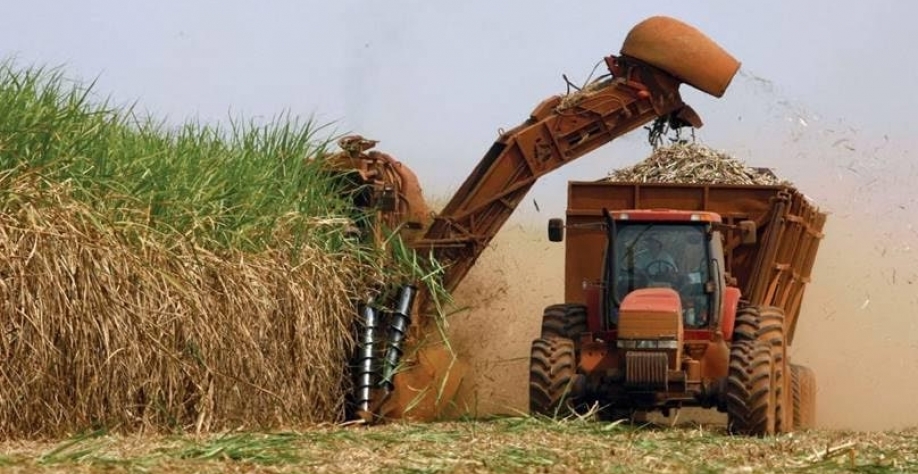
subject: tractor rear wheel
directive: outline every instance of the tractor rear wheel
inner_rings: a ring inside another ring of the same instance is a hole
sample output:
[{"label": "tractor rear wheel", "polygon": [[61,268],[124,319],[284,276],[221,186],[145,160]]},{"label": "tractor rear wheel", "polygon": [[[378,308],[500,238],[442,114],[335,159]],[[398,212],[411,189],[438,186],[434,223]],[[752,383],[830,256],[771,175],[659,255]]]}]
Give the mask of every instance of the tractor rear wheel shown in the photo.
[{"label": "tractor rear wheel", "polygon": [[795,429],[811,429],[815,427],[816,416],[816,381],[814,372],[809,368],[801,365],[790,364],[791,376],[791,385],[793,422]]},{"label": "tractor rear wheel", "polygon": [[549,306],[544,310],[541,329],[541,339],[560,338],[564,338],[575,341],[575,346],[579,345],[578,342],[581,334],[587,331],[587,313],[585,305],[575,304],[558,304]]},{"label": "tractor rear wheel", "polygon": [[756,436],[772,435],[776,433],[780,393],[776,390],[777,380],[774,354],[771,347],[758,341],[738,341],[731,346],[730,362],[725,393],[726,405],[728,416],[728,427],[731,433]]},{"label": "tractor rear wheel", "polygon": [[564,417],[574,413],[578,404],[579,382],[582,378],[577,373],[577,364],[573,341],[563,338],[551,338],[549,339],[537,339],[532,342],[530,362],[530,413],[552,417]]}]

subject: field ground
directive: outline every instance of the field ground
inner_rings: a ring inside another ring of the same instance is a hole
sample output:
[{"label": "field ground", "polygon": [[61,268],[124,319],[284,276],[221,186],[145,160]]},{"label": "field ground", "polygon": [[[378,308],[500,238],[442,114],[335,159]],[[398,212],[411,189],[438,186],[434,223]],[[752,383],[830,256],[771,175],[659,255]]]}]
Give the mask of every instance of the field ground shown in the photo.
[{"label": "field ground", "polygon": [[577,420],[556,421],[522,417],[509,417],[480,421],[447,422],[430,424],[394,424],[372,427],[320,426],[306,430],[269,433],[232,433],[204,436],[114,436],[99,434],[52,442],[1,442],[0,472],[311,472],[334,473],[371,472],[469,472],[653,472],[657,473],[696,472],[752,473],[759,472],[848,472],[871,473],[918,472],[918,429],[871,433],[816,431],[762,439],[729,436],[720,425],[689,425],[672,428],[658,425],[628,425]]}]

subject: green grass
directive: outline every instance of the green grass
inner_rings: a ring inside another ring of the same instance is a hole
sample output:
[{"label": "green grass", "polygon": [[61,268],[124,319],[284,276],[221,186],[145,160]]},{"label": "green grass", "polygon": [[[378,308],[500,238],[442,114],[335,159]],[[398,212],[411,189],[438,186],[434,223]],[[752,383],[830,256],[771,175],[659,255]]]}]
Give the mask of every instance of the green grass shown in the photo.
[{"label": "green grass", "polygon": [[671,428],[648,425],[638,426],[580,421],[556,421],[536,418],[516,417],[477,421],[426,424],[405,424],[371,427],[315,427],[309,430],[271,433],[234,433],[197,437],[113,437],[100,432],[59,442],[2,445],[5,465],[20,472],[75,471],[224,472],[253,471],[276,472],[490,472],[503,473],[526,472],[737,472],[825,473],[830,472],[885,473],[918,471],[918,430],[877,433],[814,431],[762,439],[730,436],[721,427],[693,425]]},{"label": "green grass", "polygon": [[395,237],[382,249],[370,248],[345,237],[348,221],[368,218],[343,197],[340,180],[324,171],[322,164],[335,137],[330,126],[282,112],[264,124],[242,118],[230,119],[228,125],[190,123],[171,125],[137,113],[134,106],[113,104],[96,92],[93,83],[86,85],[68,79],[61,68],[21,67],[13,60],[0,61],[0,206],[14,206],[18,197],[6,185],[17,180],[31,180],[37,187],[65,183],[72,197],[93,207],[98,227],[113,228],[140,241],[155,232],[157,239],[181,239],[210,250],[232,249],[255,252],[273,248],[289,248],[294,259],[298,247],[307,243],[332,252],[345,251],[366,265],[378,267],[398,281],[422,284],[431,290],[439,315],[448,296],[440,289],[439,278],[443,268],[409,249]]},{"label": "green grass", "polygon": [[133,107],[115,105],[98,97],[91,84],[87,86],[68,80],[59,69],[19,68],[13,61],[0,62],[0,175],[10,178],[27,174],[38,175],[42,181],[69,184],[76,199],[92,204],[111,223],[130,221],[167,233],[175,233],[212,248],[263,249],[275,245],[278,239],[302,239],[322,230],[315,218],[346,217],[351,212],[337,196],[332,180],[318,169],[331,137],[325,125],[283,114],[264,124],[237,118],[225,126],[191,123],[170,127],[149,117],[137,116]]}]

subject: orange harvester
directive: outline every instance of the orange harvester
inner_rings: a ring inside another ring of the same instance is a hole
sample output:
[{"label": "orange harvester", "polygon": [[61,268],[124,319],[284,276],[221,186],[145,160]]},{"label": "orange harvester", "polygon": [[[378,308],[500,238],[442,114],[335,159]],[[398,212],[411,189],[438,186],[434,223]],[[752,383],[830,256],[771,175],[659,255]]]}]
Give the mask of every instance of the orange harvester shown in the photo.
[{"label": "orange harvester", "polygon": [[[726,409],[736,431],[756,434],[780,431],[812,423],[812,372],[788,363],[787,352],[825,217],[790,187],[571,183],[567,224],[552,219],[549,232],[558,239],[567,228],[566,303],[546,308],[541,336],[532,345],[530,394],[532,412],[554,414],[596,403],[610,416],[696,404]],[[405,243],[423,255],[431,255],[445,268],[442,278],[447,291],[455,289],[534,184],[541,177],[631,131],[657,120],[673,128],[702,126],[699,116],[680,99],[679,86],[684,83],[721,98],[739,68],[739,62],[697,29],[669,17],[652,17],[635,26],[627,35],[619,55],[604,58],[609,73],[575,93],[543,100],[523,123],[502,133],[440,213],[429,214],[414,173],[388,155],[370,150],[376,143],[356,136],[345,139],[334,166],[353,172],[365,195],[360,204],[375,210],[377,227],[397,228]],[[429,316],[430,296],[408,281],[391,305],[363,304],[355,373],[355,413],[371,421],[383,417],[434,418],[445,408],[464,371],[443,346],[420,343],[437,330]],[[697,252],[704,271],[682,274],[667,261],[649,270],[636,267],[638,254],[625,258],[642,230],[669,244],[683,244],[683,252]]]}]

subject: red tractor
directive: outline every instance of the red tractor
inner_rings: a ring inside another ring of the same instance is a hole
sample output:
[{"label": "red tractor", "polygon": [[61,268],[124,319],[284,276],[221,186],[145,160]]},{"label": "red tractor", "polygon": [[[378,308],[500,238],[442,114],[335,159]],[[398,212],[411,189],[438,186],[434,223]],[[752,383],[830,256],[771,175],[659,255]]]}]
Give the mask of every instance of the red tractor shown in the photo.
[{"label": "red tractor", "polygon": [[815,380],[810,369],[790,363],[787,350],[793,339],[805,286],[809,279],[826,217],[805,196],[789,186],[660,184],[599,182],[573,183],[569,185],[567,223],[555,218],[549,224],[549,239],[560,242],[566,228],[565,303],[545,309],[540,338],[532,343],[530,371],[530,411],[553,416],[591,407],[610,417],[624,417],[634,413],[694,406],[715,407],[727,413],[732,432],[756,435],[768,435],[813,426],[815,413]]}]

